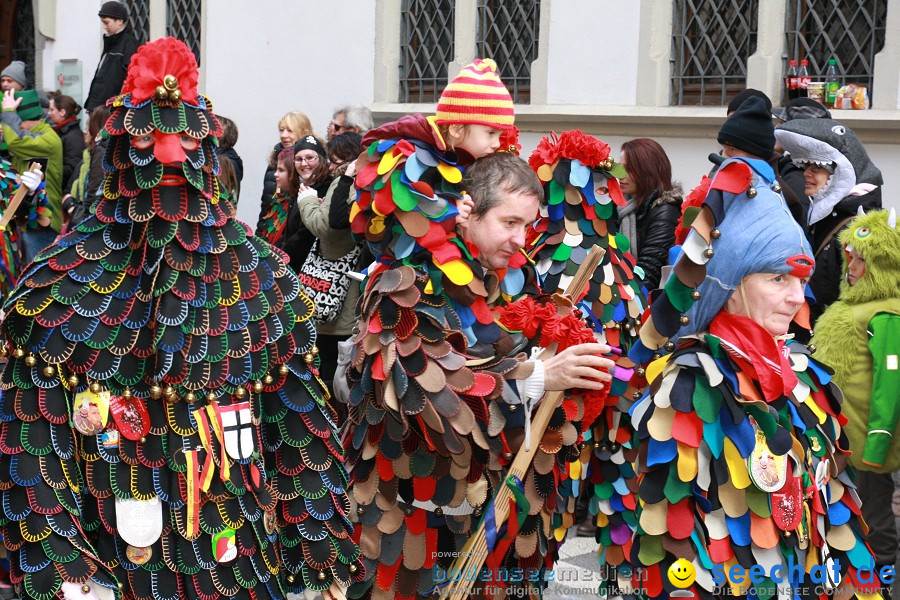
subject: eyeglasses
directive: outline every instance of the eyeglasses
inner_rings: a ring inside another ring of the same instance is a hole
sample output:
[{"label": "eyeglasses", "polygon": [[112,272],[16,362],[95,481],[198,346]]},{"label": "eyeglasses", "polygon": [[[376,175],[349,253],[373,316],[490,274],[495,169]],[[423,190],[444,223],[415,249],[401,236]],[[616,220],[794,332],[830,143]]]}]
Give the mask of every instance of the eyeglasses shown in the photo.
[{"label": "eyeglasses", "polygon": [[314,164],[319,162],[320,158],[318,154],[310,157],[295,157],[294,162],[297,164]]},{"label": "eyeglasses", "polygon": [[347,128],[347,126],[342,124],[335,123],[333,120],[329,122],[328,127],[336,131]]}]

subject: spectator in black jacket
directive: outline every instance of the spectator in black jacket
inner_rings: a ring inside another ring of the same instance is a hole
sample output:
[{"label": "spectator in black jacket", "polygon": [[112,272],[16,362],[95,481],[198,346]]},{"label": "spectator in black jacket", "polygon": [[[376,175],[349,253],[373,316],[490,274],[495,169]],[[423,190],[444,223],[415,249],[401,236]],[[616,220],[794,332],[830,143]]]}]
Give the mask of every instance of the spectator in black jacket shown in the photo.
[{"label": "spectator in black jacket", "polygon": [[125,5],[114,0],[104,2],[98,14],[104,29],[103,52],[95,73],[85,105],[85,109],[90,111],[97,106],[105,104],[108,98],[119,95],[131,57],[137,51],[138,42],[127,26],[128,13]]},{"label": "spectator in black jacket", "polygon": [[628,239],[631,245],[631,253],[637,258],[637,264],[644,272],[643,281],[649,291],[659,287],[662,267],[667,264],[669,250],[675,243],[675,228],[681,213],[681,187],[672,182],[671,164],[664,150],[656,141],[646,138],[639,138],[623,143],[619,162],[627,170],[627,177],[618,180],[627,200],[626,206],[619,209],[620,230]]},{"label": "spectator in black jacket", "polygon": [[65,194],[70,190],[73,179],[77,174],[85,147],[84,134],[80,128],[78,116],[81,109],[72,97],[60,94],[50,97],[49,103],[48,116],[53,127],[62,142],[63,150],[63,168],[62,189]]}]

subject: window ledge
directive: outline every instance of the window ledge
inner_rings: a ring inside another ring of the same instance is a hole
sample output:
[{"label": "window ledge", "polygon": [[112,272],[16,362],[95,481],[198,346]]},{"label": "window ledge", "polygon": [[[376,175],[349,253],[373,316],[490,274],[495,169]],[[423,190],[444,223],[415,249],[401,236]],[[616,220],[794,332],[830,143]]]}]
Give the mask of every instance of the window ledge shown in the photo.
[{"label": "window ledge", "polygon": [[[578,128],[589,134],[601,136],[714,138],[725,118],[725,106],[699,107],[600,106],[592,105],[516,105],[516,125],[524,132],[545,133],[552,130],[557,132]],[[900,133],[900,110],[873,109],[865,111],[837,110],[832,113],[834,118],[853,129],[863,143],[895,143]],[[381,123],[393,120],[405,114],[414,113],[433,114],[435,104],[374,103],[371,107],[376,120]]]}]

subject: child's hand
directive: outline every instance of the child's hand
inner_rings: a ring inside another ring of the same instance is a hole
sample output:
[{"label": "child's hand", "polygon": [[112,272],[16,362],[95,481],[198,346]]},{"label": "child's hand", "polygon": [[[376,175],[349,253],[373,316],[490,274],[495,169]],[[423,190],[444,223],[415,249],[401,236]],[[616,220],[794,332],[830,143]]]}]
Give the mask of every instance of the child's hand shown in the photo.
[{"label": "child's hand", "polygon": [[457,204],[457,209],[459,213],[456,218],[456,224],[461,224],[467,222],[474,207],[474,202],[470,196],[464,193],[464,194]]},{"label": "child's hand", "polygon": [[22,101],[21,97],[16,98],[14,95],[15,91],[11,89],[7,90],[3,93],[2,105],[2,109],[7,110],[14,110],[18,108]]}]

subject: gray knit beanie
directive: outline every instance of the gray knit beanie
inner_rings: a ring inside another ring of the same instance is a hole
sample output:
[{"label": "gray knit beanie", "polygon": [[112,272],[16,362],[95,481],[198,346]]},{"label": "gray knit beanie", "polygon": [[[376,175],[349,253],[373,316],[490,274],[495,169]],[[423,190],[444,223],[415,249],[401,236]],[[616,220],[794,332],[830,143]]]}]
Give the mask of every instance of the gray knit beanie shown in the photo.
[{"label": "gray knit beanie", "polygon": [[9,77],[19,83],[24,87],[28,87],[28,82],[26,74],[26,66],[24,62],[20,61],[13,61],[0,72],[0,77]]}]

